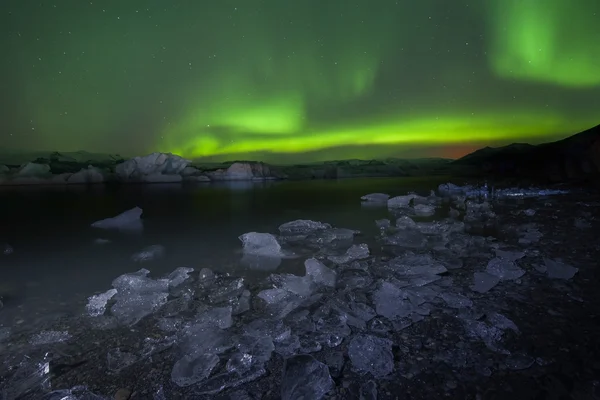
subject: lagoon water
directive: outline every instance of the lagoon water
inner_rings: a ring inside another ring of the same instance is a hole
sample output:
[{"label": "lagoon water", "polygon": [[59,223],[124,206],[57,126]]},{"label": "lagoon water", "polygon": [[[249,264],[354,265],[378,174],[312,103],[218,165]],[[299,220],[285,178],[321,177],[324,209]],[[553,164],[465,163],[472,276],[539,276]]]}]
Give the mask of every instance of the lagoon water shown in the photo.
[{"label": "lagoon water", "polygon": [[[104,290],[116,276],[145,267],[157,276],[171,271],[177,267],[210,268],[216,271],[248,275],[256,273],[240,265],[242,244],[238,237],[247,232],[275,232],[282,223],[298,219],[307,219],[326,222],[335,226],[359,230],[371,238],[378,230],[372,221],[389,216],[386,207],[364,208],[359,197],[374,191],[397,195],[412,191],[425,195],[445,180],[441,178],[377,178],[367,179],[301,181],[234,182],[219,184],[182,185],[178,184],[127,185],[112,188],[103,186],[34,187],[22,186],[0,188],[0,202],[3,210],[0,222],[0,243],[5,242],[14,248],[14,253],[0,259],[2,277],[0,289],[5,292],[5,313],[0,315],[0,321],[13,313],[26,320],[38,315],[76,311],[91,293]],[[114,216],[136,206],[143,209],[143,231],[136,233],[111,232],[89,227],[95,221]],[[152,245],[164,246],[165,251],[162,257],[141,264],[132,260],[133,255]],[[290,261],[284,265],[293,269],[297,263]],[[108,243],[98,243],[107,238]]]}]

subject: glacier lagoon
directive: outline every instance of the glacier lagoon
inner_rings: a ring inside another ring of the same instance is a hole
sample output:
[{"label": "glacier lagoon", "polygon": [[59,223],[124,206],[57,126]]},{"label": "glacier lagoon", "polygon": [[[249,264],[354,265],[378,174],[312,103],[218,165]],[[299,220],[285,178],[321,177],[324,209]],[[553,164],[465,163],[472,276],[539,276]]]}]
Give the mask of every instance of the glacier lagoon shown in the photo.
[{"label": "glacier lagoon", "polygon": [[[296,182],[234,182],[206,185],[162,185],[118,187],[2,188],[0,197],[7,213],[1,230],[3,244],[0,322],[0,351],[4,355],[0,373],[0,394],[5,398],[128,398],[336,399],[357,398],[470,398],[514,394],[520,397],[561,393],[582,398],[596,394],[600,386],[594,375],[598,343],[596,283],[598,196],[582,191],[532,189],[524,190],[445,185],[447,177]],[[128,218],[104,221],[125,212]]]}]

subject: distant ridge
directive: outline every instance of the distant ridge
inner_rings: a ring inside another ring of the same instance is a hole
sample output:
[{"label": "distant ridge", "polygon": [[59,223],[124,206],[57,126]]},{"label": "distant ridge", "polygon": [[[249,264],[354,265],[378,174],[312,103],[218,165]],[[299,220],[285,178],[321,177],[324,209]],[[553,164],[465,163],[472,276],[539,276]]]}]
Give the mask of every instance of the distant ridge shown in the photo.
[{"label": "distant ridge", "polygon": [[577,179],[600,176],[600,125],[558,141],[534,145],[519,143],[497,148],[486,147],[469,154],[453,162],[453,166],[471,167],[483,174],[519,176],[520,177],[541,177],[545,176],[550,180]]}]

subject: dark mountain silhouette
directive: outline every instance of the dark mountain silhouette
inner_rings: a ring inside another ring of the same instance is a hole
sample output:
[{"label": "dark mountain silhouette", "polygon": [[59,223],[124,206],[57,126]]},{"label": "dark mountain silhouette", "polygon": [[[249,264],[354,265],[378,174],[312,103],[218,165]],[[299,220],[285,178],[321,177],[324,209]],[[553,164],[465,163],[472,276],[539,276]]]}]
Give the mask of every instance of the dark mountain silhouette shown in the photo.
[{"label": "dark mountain silhouette", "polygon": [[487,147],[476,151],[451,163],[455,167],[469,169],[477,174],[504,177],[526,178],[539,179],[555,182],[569,180],[596,179],[600,178],[600,124],[590,129],[558,141],[536,145],[517,143],[502,147],[494,148]]}]

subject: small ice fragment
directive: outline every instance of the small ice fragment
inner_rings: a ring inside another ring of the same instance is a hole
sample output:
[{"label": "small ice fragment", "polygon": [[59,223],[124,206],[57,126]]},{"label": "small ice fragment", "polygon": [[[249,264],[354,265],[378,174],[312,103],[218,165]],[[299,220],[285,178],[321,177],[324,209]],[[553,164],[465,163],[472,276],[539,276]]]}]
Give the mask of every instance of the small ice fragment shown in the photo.
[{"label": "small ice fragment", "polygon": [[317,230],[331,229],[331,224],[323,223],[318,221],[306,220],[299,219],[282,224],[279,228],[280,233],[283,235],[302,235],[310,233]]},{"label": "small ice fragment", "polygon": [[395,226],[402,229],[412,228],[416,228],[417,224],[414,220],[407,216],[403,216],[399,218],[395,221]]},{"label": "small ice fragment", "polygon": [[177,361],[173,367],[171,374],[171,378],[174,383],[180,387],[184,387],[192,385],[207,379],[212,371],[219,362],[219,357],[214,354],[192,354],[190,355],[186,355]]},{"label": "small ice fragment", "polygon": [[314,283],[326,286],[334,287],[336,283],[336,272],[327,267],[322,263],[314,258],[310,258],[305,261],[306,274],[312,278]]},{"label": "small ice fragment", "polygon": [[91,224],[92,228],[105,229],[118,229],[122,230],[137,229],[140,227],[141,221],[140,219],[143,212],[142,208],[136,207],[124,212],[114,217],[109,218],[98,221]]},{"label": "small ice fragment", "polygon": [[328,259],[333,262],[337,264],[345,264],[355,260],[360,260],[368,258],[370,254],[370,252],[367,244],[361,243],[363,244],[353,245],[348,249],[344,255],[340,256],[329,256]]},{"label": "small ice fragment", "polygon": [[11,255],[14,251],[14,249],[10,244],[6,243],[0,246],[3,255]]},{"label": "small ice fragment", "polygon": [[189,278],[189,274],[195,270],[193,268],[185,267],[179,267],[170,274],[167,279],[169,280],[169,286],[172,287],[176,287],[180,285],[182,283]]},{"label": "small ice fragment", "polygon": [[523,211],[523,215],[524,213],[525,215],[530,217],[535,215],[536,214],[536,210],[532,209],[527,209]]},{"label": "small ice fragment", "polygon": [[289,358],[285,361],[281,387],[281,400],[297,400],[304,399],[319,400],[335,386],[330,375],[328,366],[318,361],[313,357],[309,355],[298,355]]},{"label": "small ice fragment", "polygon": [[33,335],[30,339],[30,344],[35,346],[63,342],[69,340],[72,336],[66,331],[43,331]]},{"label": "small ice fragment", "polygon": [[475,272],[473,278],[473,284],[471,287],[472,290],[481,293],[486,293],[498,284],[500,280],[500,278],[494,275],[489,274],[485,272]]},{"label": "small ice fragment", "polygon": [[528,368],[532,366],[535,362],[534,358],[524,354],[510,354],[505,361],[507,368],[514,371],[519,370],[523,370]]},{"label": "small ice fragment", "polygon": [[435,214],[435,206],[426,204],[418,204],[413,207],[414,213],[418,216],[431,216]]},{"label": "small ice fragment", "polygon": [[100,238],[98,238],[94,240],[94,243],[98,245],[102,245],[109,244],[111,241],[108,239]]},{"label": "small ice fragment", "polygon": [[441,293],[440,296],[446,303],[448,307],[460,309],[458,308],[467,308],[472,307],[473,303],[470,299],[463,295],[452,293]]},{"label": "small ice fragment", "polygon": [[151,261],[164,256],[165,250],[164,246],[160,245],[152,245],[145,248],[139,252],[133,255],[131,258],[134,262],[144,262]]},{"label": "small ice fragment", "polygon": [[361,334],[354,337],[351,341],[348,347],[348,355],[352,363],[353,368],[358,371],[370,373],[376,378],[380,378],[390,374],[394,368],[394,360],[392,352],[392,340],[385,339],[370,335]]},{"label": "small ice fragment", "polygon": [[250,306],[251,292],[247,290],[244,290],[238,299],[237,305],[235,307],[232,312],[233,315],[238,315],[250,310]]},{"label": "small ice fragment", "polygon": [[242,235],[238,238],[242,241],[243,250],[245,254],[248,254],[266,257],[282,257],[281,247],[274,235],[267,233],[250,232]]},{"label": "small ice fragment", "polygon": [[105,313],[107,304],[110,299],[117,294],[117,289],[111,289],[103,293],[89,297],[86,307],[88,314],[93,317],[101,316]]},{"label": "small ice fragment", "polygon": [[361,197],[361,201],[369,202],[386,203],[390,197],[388,194],[380,193],[372,193]]},{"label": "small ice fragment", "polygon": [[492,275],[496,276],[502,280],[515,280],[519,278],[525,274],[525,271],[519,267],[512,261],[496,257],[488,262],[486,272]]},{"label": "small ice fragment", "polygon": [[389,199],[387,203],[388,208],[399,208],[408,207],[410,203],[417,195],[413,194],[408,194],[410,195],[401,196],[397,196]]},{"label": "small ice fragment", "polygon": [[375,225],[380,229],[383,230],[388,229],[391,225],[391,221],[388,219],[381,219],[375,221]]},{"label": "small ice fragment", "polygon": [[510,261],[516,261],[524,257],[525,253],[521,251],[512,251],[495,249],[496,257],[497,257]]},{"label": "small ice fragment", "polygon": [[572,278],[578,272],[578,268],[573,267],[564,263],[546,258],[544,260],[548,277],[552,279],[561,279],[568,280]]}]

